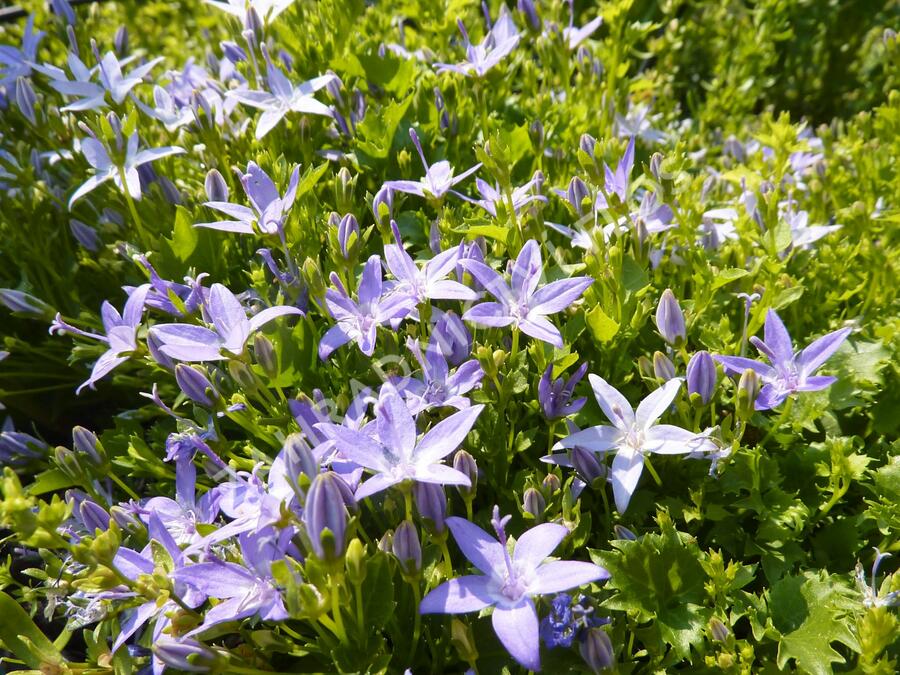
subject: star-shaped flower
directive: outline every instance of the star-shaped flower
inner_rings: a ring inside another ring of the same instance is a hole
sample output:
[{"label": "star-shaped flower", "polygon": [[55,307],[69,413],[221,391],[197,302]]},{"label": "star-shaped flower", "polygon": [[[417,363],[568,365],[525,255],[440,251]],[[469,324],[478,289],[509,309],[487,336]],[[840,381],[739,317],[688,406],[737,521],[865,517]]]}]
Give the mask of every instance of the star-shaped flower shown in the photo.
[{"label": "star-shaped flower", "polygon": [[851,328],[844,328],[824,335],[799,352],[794,352],[790,335],[780,318],[774,310],[768,309],[764,330],[765,342],[754,336],[749,339],[759,351],[767,357],[771,365],[743,357],[719,355],[715,357],[723,366],[727,374],[740,376],[747,368],[757,372],[764,383],[755,402],[755,408],[760,411],[775,408],[792,394],[801,391],[818,391],[832,385],[838,378],[831,376],[818,376],[814,374],[840,346],[851,332]]},{"label": "star-shaped flower", "polygon": [[446,522],[463,554],[482,574],[465,576],[447,581],[430,592],[420,603],[419,613],[469,613],[493,606],[492,625],[500,641],[518,663],[532,671],[540,670],[539,624],[533,597],[559,592],[608,578],[609,574],[605,569],[592,563],[575,561],[545,561],[568,534],[567,527],[553,523],[541,524],[525,532],[516,542],[511,556],[504,527],[511,516],[499,518],[499,510],[495,505],[492,523],[497,535],[496,539],[476,525],[460,517],[448,517]]},{"label": "star-shaped flower", "polygon": [[554,281],[538,289],[542,267],[540,247],[537,241],[531,240],[525,244],[512,267],[511,284],[507,284],[499,274],[483,263],[470,259],[460,260],[460,264],[496,298],[498,302],[485,302],[472,307],[463,315],[463,319],[483,326],[496,327],[513,326],[530,336],[549,343],[558,348],[563,346],[562,336],[557,328],[545,317],[564,310],[573,304],[594,281],[589,277],[578,277]]},{"label": "star-shaped flower", "polygon": [[384,182],[382,189],[386,188],[406,193],[439,200],[449,193],[468,201],[472,201],[467,197],[451,189],[472,174],[481,167],[481,162],[457,176],[453,176],[454,170],[448,160],[441,160],[430,166],[424,155],[421,144],[415,130],[411,128],[409,134],[419,154],[425,170],[425,176],[418,181],[404,180],[396,180]]},{"label": "star-shaped flower", "polygon": [[643,470],[645,453],[668,454],[691,454],[717,450],[714,443],[706,437],[676,426],[656,423],[671,405],[681,386],[681,379],[673,379],[647,396],[634,410],[622,394],[600,377],[590,374],[589,379],[598,403],[612,425],[597,425],[570,435],[554,447],[571,448],[579,447],[598,453],[616,452],[610,475],[617,510],[621,513],[626,510]]}]

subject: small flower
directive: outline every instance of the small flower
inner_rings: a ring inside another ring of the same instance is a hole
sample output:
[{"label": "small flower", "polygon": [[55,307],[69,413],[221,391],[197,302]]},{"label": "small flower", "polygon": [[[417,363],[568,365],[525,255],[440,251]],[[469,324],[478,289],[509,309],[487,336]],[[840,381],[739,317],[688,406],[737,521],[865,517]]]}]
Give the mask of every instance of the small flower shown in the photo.
[{"label": "small flower", "polygon": [[574,26],[574,3],[570,1],[569,6],[570,17],[569,24],[562,32],[562,36],[569,50],[572,51],[576,50],[580,44],[599,28],[602,24],[603,20],[602,16],[597,16],[579,29]]},{"label": "small flower", "polygon": [[232,220],[226,220],[195,224],[194,226],[244,234],[252,234],[257,231],[263,234],[276,234],[283,238],[284,225],[294,201],[299,182],[299,165],[293,168],[287,190],[282,198],[271,178],[255,162],[248,162],[246,173],[241,176],[241,184],[250,203],[249,207],[225,201],[208,201],[203,205],[231,216]]},{"label": "small flower", "polygon": [[655,320],[659,333],[667,343],[677,347],[686,340],[686,329],[684,315],[678,301],[670,289],[666,289],[663,293],[657,306]]},{"label": "small flower", "polygon": [[499,510],[495,505],[492,522],[497,538],[492,537],[473,523],[458,517],[448,517],[447,522],[462,553],[484,574],[463,576],[444,583],[430,592],[420,603],[419,613],[467,613],[493,606],[492,623],[498,638],[514,659],[524,667],[536,671],[540,669],[539,639],[539,623],[533,597],[558,592],[608,578],[610,573],[593,563],[574,561],[545,561],[569,532],[564,526],[553,523],[541,524],[525,532],[517,541],[511,556],[508,548],[505,527],[510,517],[499,518]]},{"label": "small flower", "polygon": [[57,314],[50,329],[50,333],[69,333],[104,342],[110,347],[95,363],[90,376],[75,392],[79,394],[87,386],[93,389],[96,382],[130,358],[130,354],[138,348],[136,332],[141,322],[146,296],[150,289],[150,284],[145,284],[132,291],[121,315],[107,300],[101,306],[101,314],[105,335],[90,333],[76,328],[67,323]]},{"label": "small flower", "polygon": [[502,327],[512,325],[526,334],[559,348],[563,346],[562,337],[558,329],[545,317],[550,314],[561,312],[573,304],[594,281],[589,277],[578,277],[554,281],[538,289],[542,267],[540,248],[537,241],[529,240],[522,249],[512,267],[511,284],[507,285],[501,276],[487,265],[471,259],[460,260],[460,264],[500,302],[484,302],[471,308],[462,316],[463,320],[490,327]]},{"label": "small flower", "polygon": [[481,167],[481,162],[455,177],[452,165],[446,160],[441,160],[430,166],[424,155],[420,141],[414,129],[410,128],[410,136],[417,150],[425,170],[425,176],[418,181],[406,180],[386,181],[380,190],[387,189],[439,200],[449,193],[468,201],[469,199],[452,188],[475,172]]},{"label": "small flower", "polygon": [[538,386],[538,399],[544,416],[548,419],[553,420],[574,415],[583,407],[587,399],[582,397],[572,400],[575,386],[580,382],[587,370],[588,364],[584,362],[567,381],[561,377],[551,381],[553,365],[548,366],[541,379]]},{"label": "small flower", "polygon": [[247,25],[247,15],[250,10],[254,10],[263,21],[268,22],[274,21],[278,16],[293,4],[295,0],[203,0],[206,4],[221,10],[237,18],[243,27]]},{"label": "small flower", "polygon": [[[476,188],[481,195],[482,199],[475,202],[493,217],[497,217],[497,207],[502,204],[507,210],[509,206],[498,187],[492,186],[480,178],[476,178]],[[514,210],[517,214],[527,205],[536,201],[546,202],[548,198],[534,192],[535,186],[539,185],[540,179],[536,176],[526,183],[514,189],[511,193],[511,197]]]},{"label": "small flower", "polygon": [[474,75],[478,77],[482,77],[512,51],[518,44],[520,37],[518,31],[506,6],[502,5],[500,15],[493,27],[483,41],[477,45],[472,44],[462,21],[458,19],[457,24],[464,41],[466,50],[466,59],[458,64],[435,63],[434,68],[440,73],[451,71],[467,76]]},{"label": "small flower", "polygon": [[257,139],[261,139],[270,131],[290,112],[306,113],[332,117],[332,111],[328,106],[314,98],[313,94],[326,86],[337,77],[333,74],[322,75],[297,85],[292,84],[278,66],[273,63],[267,51],[263,46],[263,53],[267,63],[267,78],[269,91],[238,89],[230,92],[230,96],[244,104],[263,110],[257,123],[255,134]]},{"label": "small flower", "polygon": [[[171,146],[138,150],[139,144],[137,131],[128,138],[124,151],[124,158],[120,164],[112,160],[106,147],[96,138],[88,137],[82,140],[80,146],[81,151],[95,172],[92,176],[79,187],[71,196],[68,205],[70,210],[75,202],[107,181],[112,180],[120,190],[129,194],[132,199],[140,200],[142,190],[138,167],[169,156],[186,153],[183,148]],[[121,137],[118,143],[121,147]]]},{"label": "small flower", "polygon": [[190,324],[156,324],[150,332],[159,340],[161,353],[179,360],[189,362],[222,360],[242,353],[248,338],[265,324],[278,317],[290,314],[303,315],[302,311],[296,307],[278,306],[267,308],[248,319],[244,308],[233,293],[221,284],[213,284],[210,289],[208,301],[205,308],[212,328]]},{"label": "small flower", "polygon": [[598,376],[590,374],[589,378],[599,405],[613,426],[600,425],[579,431],[562,440],[556,447],[571,448],[581,447],[596,453],[616,452],[610,473],[617,510],[622,513],[626,510],[643,470],[645,453],[670,454],[692,454],[715,450],[715,445],[706,437],[675,426],[655,423],[671,405],[682,384],[680,379],[671,380],[645,398],[635,411],[621,393]]},{"label": "small flower", "polygon": [[376,255],[372,255],[364,267],[357,291],[357,302],[351,298],[335,273],[332,273],[331,280],[335,287],[327,289],[325,300],[330,313],[337,320],[337,324],[329,329],[321,339],[318,350],[319,357],[324,361],[331,355],[334,350],[350,341],[355,341],[365,356],[371,356],[374,352],[377,327],[396,319],[406,316],[413,307],[415,300],[406,293],[383,293],[384,287],[382,278],[381,259]]},{"label": "small flower", "polygon": [[435,407],[450,406],[461,410],[469,407],[470,401],[463,396],[479,385],[484,375],[483,371],[477,359],[472,359],[460,365],[455,371],[451,373],[447,362],[433,336],[423,353],[418,341],[411,337],[407,338],[406,345],[422,369],[422,379],[407,377],[397,378],[395,384],[406,399],[411,413],[415,415],[424,410]]},{"label": "small flower", "polygon": [[31,73],[33,66],[37,59],[38,46],[45,35],[43,31],[34,32],[34,14],[28,17],[22,39],[22,45],[20,49],[9,45],[3,45],[0,49],[0,91],[5,92],[7,96],[11,95],[15,89],[16,81],[20,78],[27,78]]},{"label": "small flower", "polygon": [[452,248],[438,254],[419,267],[405,250],[396,223],[392,221],[396,243],[384,246],[385,261],[389,270],[399,282],[395,290],[408,295],[418,304],[437,299],[470,301],[477,299],[477,294],[471,289],[456,281],[444,278],[456,269],[460,251],[459,247]]},{"label": "small flower", "polygon": [[871,584],[867,583],[865,572],[859,561],[856,566],[856,578],[858,587],[864,598],[863,603],[866,608],[878,607],[889,607],[900,606],[900,591],[893,591],[884,595],[880,595],[877,585],[877,573],[882,561],[887,557],[891,557],[891,553],[882,553],[877,547],[873,547],[875,551],[876,555],[871,572]]},{"label": "small flower", "polygon": [[831,376],[819,376],[813,375],[841,345],[851,332],[851,328],[844,328],[827,334],[816,340],[800,352],[794,353],[790,335],[780,318],[774,310],[768,309],[764,328],[765,342],[754,336],[749,340],[759,351],[767,357],[771,365],[747,358],[721,355],[715,357],[723,366],[728,375],[741,375],[747,368],[755,371],[764,383],[755,402],[755,410],[765,410],[777,407],[791,394],[802,391],[819,391],[833,384],[838,378]]},{"label": "small flower", "polygon": [[403,400],[390,384],[385,384],[376,407],[375,436],[331,423],[317,423],[316,428],[334,440],[337,448],[345,457],[376,473],[357,489],[355,497],[360,500],[405,480],[434,483],[444,485],[470,485],[470,478],[440,461],[455,450],[464,440],[484,406],[475,405],[441,420],[418,441],[415,421]]}]

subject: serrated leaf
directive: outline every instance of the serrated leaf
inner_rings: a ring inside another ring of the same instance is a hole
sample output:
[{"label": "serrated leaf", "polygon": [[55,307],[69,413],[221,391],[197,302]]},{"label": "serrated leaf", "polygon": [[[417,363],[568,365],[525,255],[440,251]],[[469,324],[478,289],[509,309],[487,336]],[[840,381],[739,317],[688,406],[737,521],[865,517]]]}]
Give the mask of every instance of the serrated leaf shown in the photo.
[{"label": "serrated leaf", "polygon": [[778,667],[783,669],[793,659],[798,668],[813,675],[827,675],[833,672],[833,663],[845,663],[845,658],[831,646],[836,641],[859,653],[860,648],[858,640],[851,628],[856,622],[850,617],[861,612],[862,608],[855,600],[849,587],[837,576],[824,573],[807,572],[797,576],[787,576],[774,584],[769,593],[769,606],[774,627],[781,633],[777,658]]},{"label": "serrated leaf", "polygon": [[743,277],[747,276],[749,272],[743,269],[737,268],[726,268],[716,272],[712,285],[712,289],[715,290]]},{"label": "serrated leaf", "polygon": [[617,333],[619,329],[619,324],[607,315],[603,311],[598,305],[586,314],[586,321],[595,339],[602,343],[611,340]]}]

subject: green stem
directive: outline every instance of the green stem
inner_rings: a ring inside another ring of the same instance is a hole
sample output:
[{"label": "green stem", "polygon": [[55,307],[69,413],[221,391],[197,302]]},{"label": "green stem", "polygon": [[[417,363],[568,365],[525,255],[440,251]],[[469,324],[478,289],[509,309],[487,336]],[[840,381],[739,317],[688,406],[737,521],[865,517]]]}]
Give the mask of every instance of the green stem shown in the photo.
[{"label": "green stem", "polygon": [[335,628],[335,633],[342,644],[347,644],[347,638],[341,611],[340,596],[340,592],[341,584],[336,579],[332,579],[331,597],[332,609],[332,613],[334,618]]},{"label": "green stem", "polygon": [[128,189],[124,167],[119,167],[119,173],[122,184],[122,189],[125,196],[128,207],[136,226],[139,239],[143,247],[149,251],[151,246],[142,222],[133,199]]},{"label": "green stem", "polygon": [[658,486],[662,486],[662,482],[658,474],[654,468],[649,458],[645,454],[644,461],[645,465]]},{"label": "green stem", "polygon": [[792,410],[794,402],[794,398],[790,396],[785,404],[779,416],[776,420],[770,427],[766,434],[758,445],[762,446],[774,435],[775,431],[783,425],[789,416]]},{"label": "green stem", "polygon": [[409,654],[407,659],[407,663],[412,663],[419,641],[421,632],[421,615],[419,611],[419,607],[421,600],[421,592],[419,588],[418,578],[409,585],[411,585],[414,597],[414,626],[413,637]]},{"label": "green stem", "polygon": [[140,501],[140,497],[132,490],[117,476],[115,472],[111,471],[109,473],[109,477],[133,499],[136,501]]},{"label": "green stem", "polygon": [[[452,576],[452,563],[451,563],[449,550],[446,541],[446,536],[440,538],[438,542],[442,557],[444,568],[445,577],[449,580]],[[471,522],[471,500],[467,500],[467,512],[468,518]]]}]

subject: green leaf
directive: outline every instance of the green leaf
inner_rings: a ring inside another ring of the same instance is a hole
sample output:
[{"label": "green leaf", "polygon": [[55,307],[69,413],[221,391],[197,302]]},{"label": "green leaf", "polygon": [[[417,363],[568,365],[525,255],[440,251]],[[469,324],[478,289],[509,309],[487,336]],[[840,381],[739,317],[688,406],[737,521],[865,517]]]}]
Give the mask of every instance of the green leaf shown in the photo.
[{"label": "green leaf", "polygon": [[383,626],[393,613],[395,605],[393,582],[388,558],[386,554],[380,552],[366,562],[366,577],[362,587],[365,622],[365,626]]},{"label": "green leaf", "polygon": [[715,272],[715,279],[712,284],[712,289],[714,290],[724,286],[736,280],[747,276],[749,272],[743,269],[737,268],[726,268]]},{"label": "green leaf", "polygon": [[625,256],[622,262],[622,273],[621,282],[626,291],[634,293],[646,287],[649,283],[649,277],[646,270],[642,267],[630,256]]},{"label": "green leaf", "polygon": [[306,169],[298,184],[295,198],[299,198],[314,188],[328,168],[328,162],[324,162],[316,167],[311,166]]},{"label": "green leaf", "polygon": [[60,664],[64,661],[59,651],[49,639],[44,635],[17,601],[4,592],[0,591],[0,639],[5,648],[9,650],[32,669],[41,669],[44,664]]},{"label": "green leaf", "polygon": [[690,645],[703,641],[703,630],[713,611],[701,606],[706,597],[704,585],[708,577],[699,560],[703,554],[690,536],[677,532],[667,514],[661,513],[659,517],[662,532],[658,534],[650,533],[635,541],[619,540],[611,542],[614,551],[589,551],[592,560],[607,569],[611,575],[607,588],[617,592],[603,603],[603,607],[627,612],[630,618],[640,623],[651,621],[660,638],[672,647],[679,658],[690,658]]},{"label": "green leaf", "polygon": [[393,140],[399,125],[413,98],[412,94],[399,101],[392,101],[381,109],[370,111],[358,126],[358,133],[361,140],[358,147],[363,152],[372,157],[382,159],[387,157],[393,145]]},{"label": "green leaf", "polygon": [[602,343],[611,340],[617,333],[619,329],[619,324],[604,313],[599,304],[586,314],[586,321],[595,339]]},{"label": "green leaf", "polygon": [[75,480],[60,469],[50,469],[37,475],[35,481],[27,487],[27,492],[32,495],[38,495],[56,491],[76,484]]},{"label": "green leaf", "polygon": [[769,593],[769,604],[773,625],[781,633],[777,658],[778,667],[783,669],[792,658],[798,669],[816,675],[827,675],[833,672],[833,663],[845,663],[845,658],[832,647],[832,643],[838,642],[855,651],[860,652],[859,640],[850,628],[856,623],[853,614],[860,614],[862,608],[847,585],[839,577],[822,572],[816,573],[809,571],[797,576],[787,576],[773,585]]}]

